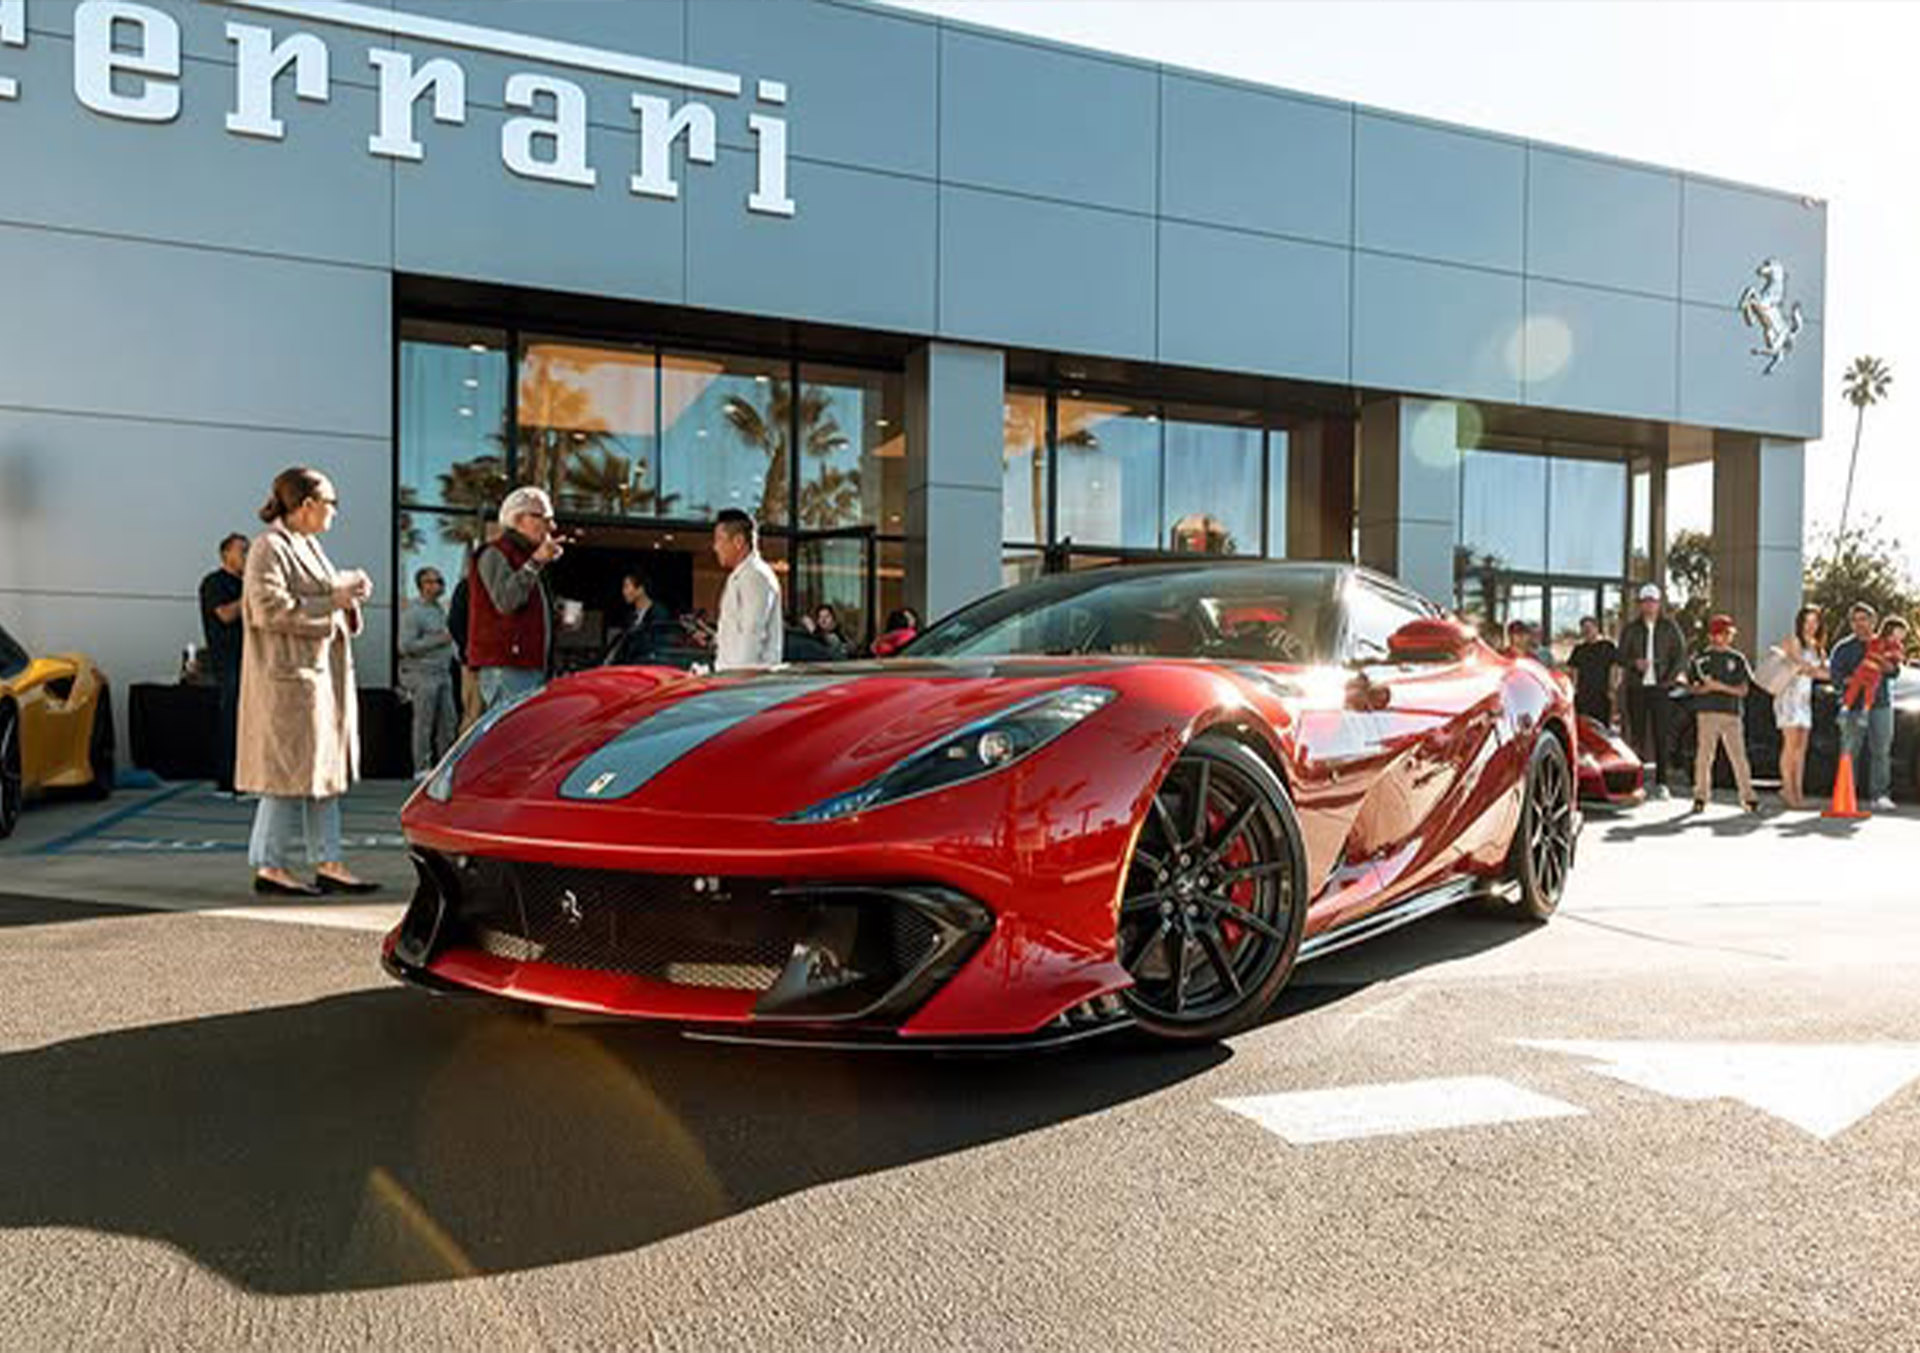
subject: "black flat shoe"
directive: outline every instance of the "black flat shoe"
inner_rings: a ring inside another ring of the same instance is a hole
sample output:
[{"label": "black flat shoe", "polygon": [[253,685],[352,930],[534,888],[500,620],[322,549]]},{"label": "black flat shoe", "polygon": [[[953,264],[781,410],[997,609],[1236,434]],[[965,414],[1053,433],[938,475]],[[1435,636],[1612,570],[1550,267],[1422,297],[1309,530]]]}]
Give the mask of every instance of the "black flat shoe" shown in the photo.
[{"label": "black flat shoe", "polygon": [[323,889],[304,884],[287,884],[257,875],[253,878],[253,891],[259,895],[310,898],[321,896]]},{"label": "black flat shoe", "polygon": [[382,885],[376,882],[365,880],[346,881],[324,874],[316,876],[317,893],[343,895],[366,895],[381,891]]}]

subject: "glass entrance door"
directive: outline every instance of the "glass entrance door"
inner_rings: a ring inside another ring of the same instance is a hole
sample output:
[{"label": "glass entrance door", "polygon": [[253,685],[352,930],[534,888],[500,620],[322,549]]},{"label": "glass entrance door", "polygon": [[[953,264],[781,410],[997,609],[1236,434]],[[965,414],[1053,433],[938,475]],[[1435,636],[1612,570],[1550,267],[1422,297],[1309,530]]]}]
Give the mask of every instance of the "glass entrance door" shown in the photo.
[{"label": "glass entrance door", "polygon": [[876,564],[875,533],[871,526],[796,532],[792,542],[789,606],[796,621],[814,616],[822,605],[833,606],[837,627],[850,656],[864,652],[875,636],[882,617],[876,615],[878,590]]}]

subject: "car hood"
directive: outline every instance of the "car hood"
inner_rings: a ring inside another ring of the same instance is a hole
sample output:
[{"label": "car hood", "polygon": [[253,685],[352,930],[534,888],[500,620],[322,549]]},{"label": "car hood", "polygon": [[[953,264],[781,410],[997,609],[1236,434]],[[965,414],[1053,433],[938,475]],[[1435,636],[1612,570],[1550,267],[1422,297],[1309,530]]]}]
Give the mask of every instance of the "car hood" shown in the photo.
[{"label": "car hood", "polygon": [[1141,681],[1150,661],[1033,658],[983,661],[901,661],[836,664],[701,676],[653,668],[606,669],[558,681],[518,708],[468,750],[455,774],[455,797],[577,802],[763,818],[784,816],[870,780],[909,754],[981,718],[1058,689],[1085,683],[1127,688]]}]

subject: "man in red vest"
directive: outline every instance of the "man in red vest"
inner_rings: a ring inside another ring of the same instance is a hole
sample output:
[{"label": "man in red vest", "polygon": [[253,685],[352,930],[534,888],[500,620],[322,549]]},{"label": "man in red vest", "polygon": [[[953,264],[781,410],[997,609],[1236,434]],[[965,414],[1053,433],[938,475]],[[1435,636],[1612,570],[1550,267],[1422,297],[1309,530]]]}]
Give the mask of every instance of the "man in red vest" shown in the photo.
[{"label": "man in red vest", "polygon": [[544,568],[563,554],[562,542],[554,533],[553,505],[547,494],[539,488],[521,487],[508,494],[499,511],[502,534],[478,552],[469,566],[466,662],[476,670],[484,710],[538,689],[545,681],[551,638],[549,609],[541,578]]}]

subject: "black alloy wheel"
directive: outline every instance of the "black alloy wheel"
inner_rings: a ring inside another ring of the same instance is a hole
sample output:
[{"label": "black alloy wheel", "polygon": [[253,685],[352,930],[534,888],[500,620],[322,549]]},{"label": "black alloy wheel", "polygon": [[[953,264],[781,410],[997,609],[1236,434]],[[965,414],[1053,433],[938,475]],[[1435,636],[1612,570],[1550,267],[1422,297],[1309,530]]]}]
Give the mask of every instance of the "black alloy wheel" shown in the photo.
[{"label": "black alloy wheel", "polygon": [[85,792],[89,798],[105,799],[112,793],[116,775],[116,741],[110,688],[103,683],[99,693],[89,740],[89,765],[93,777]]},{"label": "black alloy wheel", "polygon": [[1575,847],[1575,814],[1573,781],[1565,749],[1557,736],[1543,728],[1536,736],[1528,766],[1524,799],[1510,859],[1512,874],[1520,889],[1515,908],[1526,919],[1545,922],[1558,907],[1572,866]]},{"label": "black alloy wheel", "polygon": [[1290,975],[1299,946],[1305,914],[1303,848],[1292,806],[1276,774],[1254,751],[1226,737],[1201,737],[1182,754],[1155,794],[1130,863],[1118,921],[1118,954],[1135,983],[1122,997],[1142,1030],[1169,1040],[1210,1041],[1242,1031],[1261,1019]]},{"label": "black alloy wheel", "polygon": [[24,788],[17,712],[11,704],[0,703],[0,840],[10,836],[14,829],[21,811]]}]

